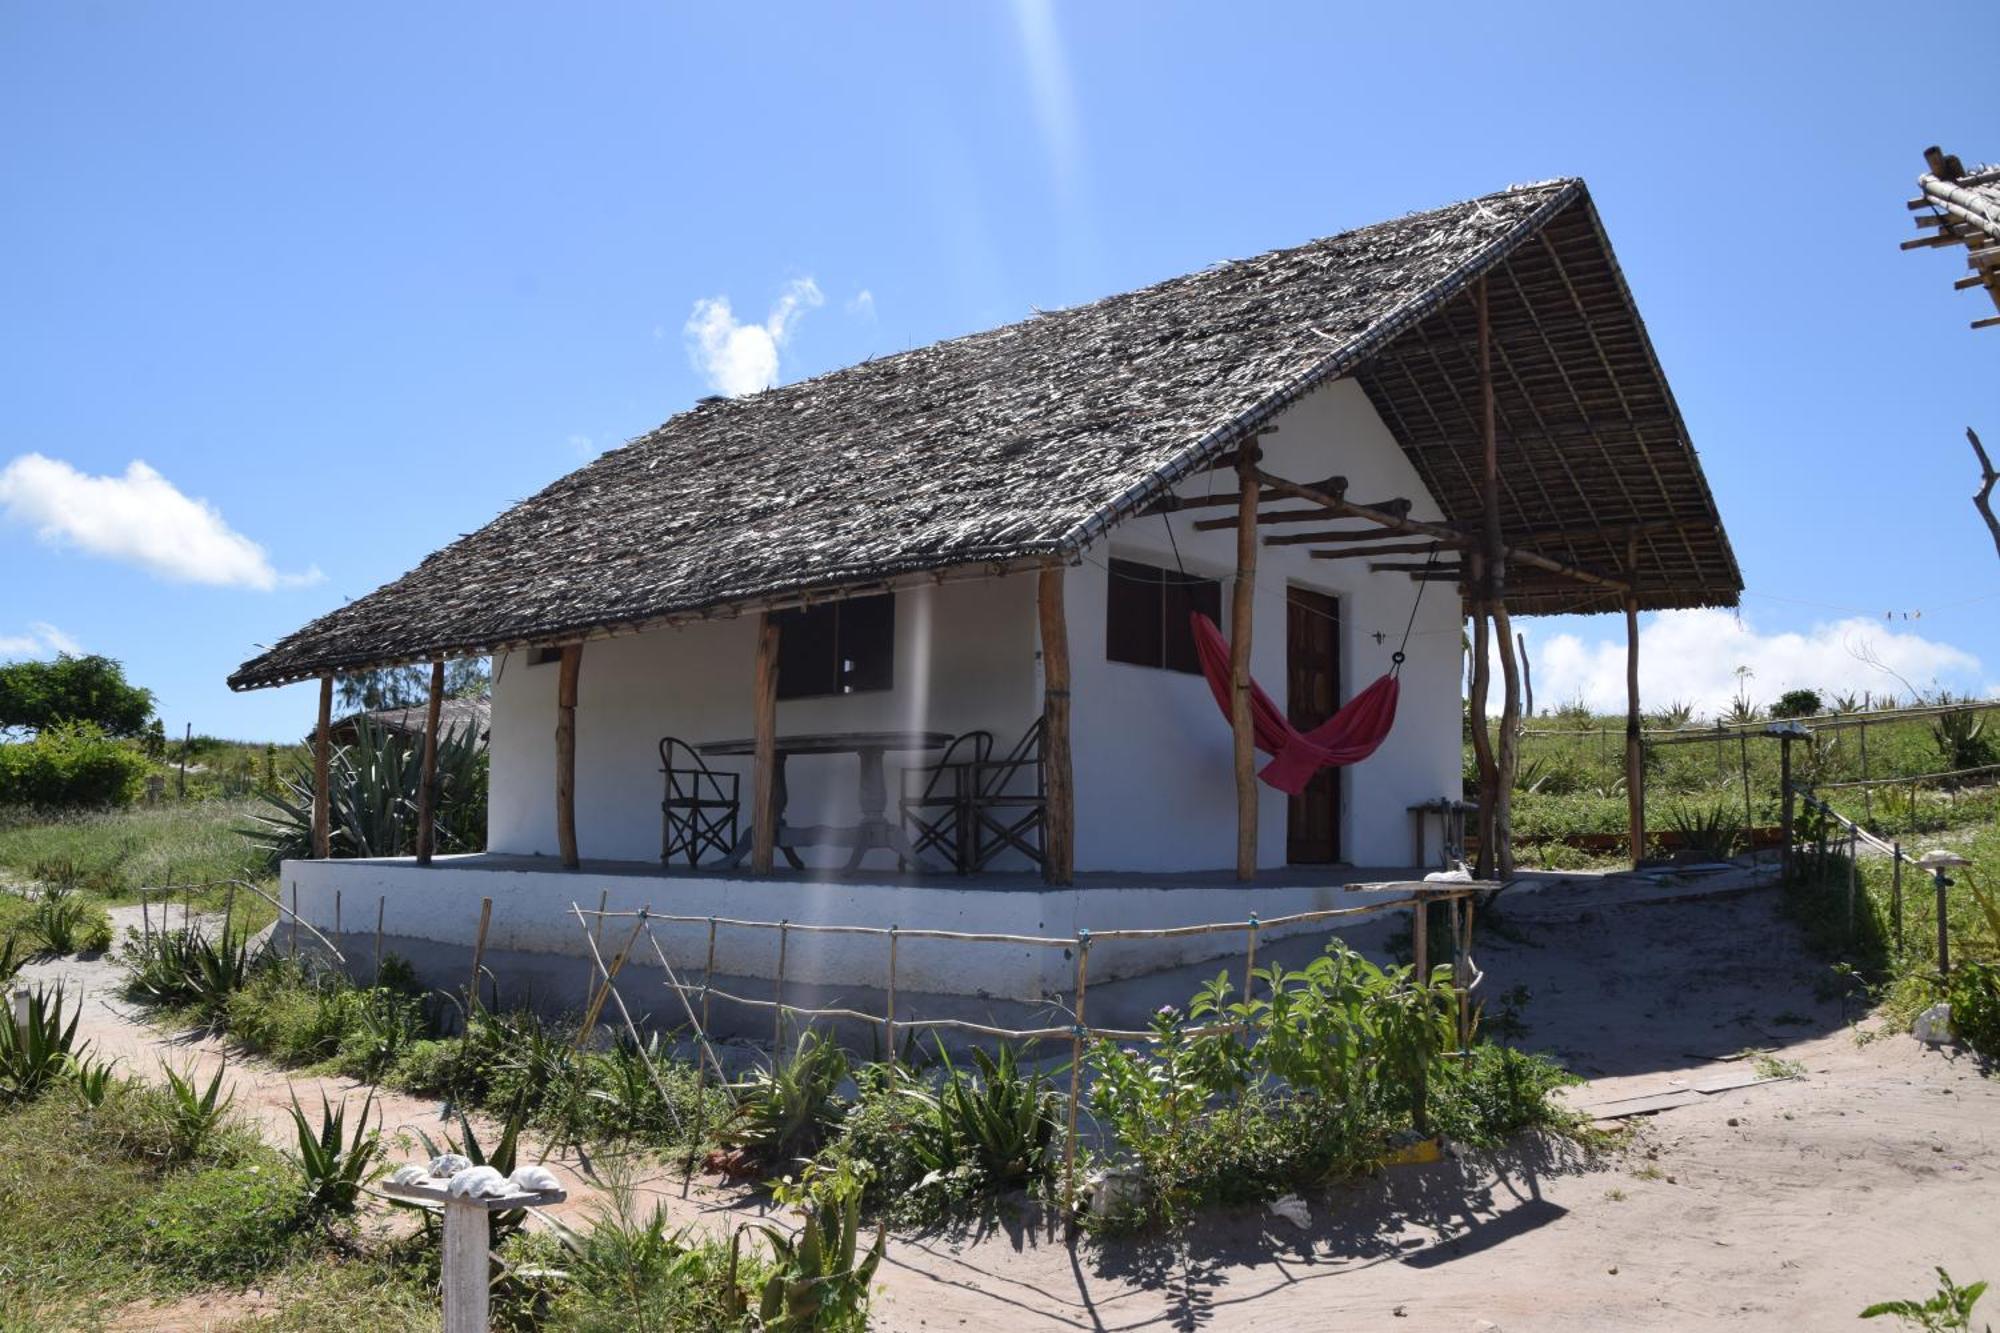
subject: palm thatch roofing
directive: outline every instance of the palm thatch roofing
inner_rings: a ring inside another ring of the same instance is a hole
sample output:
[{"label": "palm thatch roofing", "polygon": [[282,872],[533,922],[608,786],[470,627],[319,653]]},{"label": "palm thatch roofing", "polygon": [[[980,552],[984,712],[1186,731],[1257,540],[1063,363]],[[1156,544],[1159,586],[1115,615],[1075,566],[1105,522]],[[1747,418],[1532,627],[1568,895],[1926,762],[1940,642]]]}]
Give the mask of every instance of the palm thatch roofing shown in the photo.
[{"label": "palm thatch roofing", "polygon": [[[1467,292],[1481,276],[1489,281],[1505,489],[1503,523],[1510,535],[1556,531],[1547,554],[1630,576],[1646,608],[1734,604],[1742,582],[1690,441],[1583,182],[1571,178],[1525,186],[1314,241],[736,399],[704,401],[525,500],[392,583],[311,623],[239,668],[229,683],[240,690],[358,669],[562,642],[945,575],[1071,558],[1189,475],[1206,468],[1310,391],[1340,377],[1358,378],[1454,525],[1478,525],[1476,382]],[[1604,609],[1603,589],[1515,581],[1509,603],[1519,612]]]},{"label": "palm thatch roofing", "polygon": [[[2000,309],[2000,164],[1966,169],[1960,159],[1933,146],[1925,154],[1928,170],[1918,178],[1919,195],[1907,202],[1910,209],[1917,212],[1916,225],[1928,233],[1904,243],[1903,249],[1964,246],[1969,274],[1954,283],[1960,289],[1985,288],[1996,309]],[[1973,329],[2000,327],[2000,314],[1972,320]]]},{"label": "palm thatch roofing", "polygon": [[[422,737],[427,721],[427,706],[421,704],[359,711],[333,721],[329,735],[335,743],[351,743],[363,718],[387,732],[406,737]],[[439,736],[448,737],[462,730],[471,729],[477,741],[483,743],[489,738],[491,727],[491,696],[483,696],[447,698],[440,701]]]}]

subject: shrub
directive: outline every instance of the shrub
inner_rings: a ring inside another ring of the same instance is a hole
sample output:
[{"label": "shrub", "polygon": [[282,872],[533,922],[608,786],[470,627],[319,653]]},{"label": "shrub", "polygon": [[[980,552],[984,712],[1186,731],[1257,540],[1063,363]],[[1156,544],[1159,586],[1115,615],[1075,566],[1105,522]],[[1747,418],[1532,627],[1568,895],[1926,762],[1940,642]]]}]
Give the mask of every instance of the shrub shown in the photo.
[{"label": "shrub", "polygon": [[106,734],[102,729],[90,723],[61,723],[42,730],[29,742],[0,745],[0,803],[58,808],[127,805],[138,796],[150,767],[141,751]]},{"label": "shrub", "polygon": [[1770,716],[1775,719],[1797,718],[1813,716],[1824,711],[1824,703],[1820,694],[1815,690],[1807,688],[1785,691],[1770,708]]},{"label": "shrub", "polygon": [[1987,1059],[2000,1059],[2000,963],[1965,961],[1955,963],[1946,983],[1944,997],[1950,1007],[1952,1031],[1957,1038]]},{"label": "shrub", "polygon": [[1546,1058],[1506,1046],[1480,1042],[1462,1060],[1443,1060],[1434,1065],[1430,1090],[1432,1123],[1452,1140],[1483,1148],[1497,1148],[1515,1135],[1528,1130],[1574,1131],[1580,1119],[1549,1098],[1553,1090],[1583,1081]]}]

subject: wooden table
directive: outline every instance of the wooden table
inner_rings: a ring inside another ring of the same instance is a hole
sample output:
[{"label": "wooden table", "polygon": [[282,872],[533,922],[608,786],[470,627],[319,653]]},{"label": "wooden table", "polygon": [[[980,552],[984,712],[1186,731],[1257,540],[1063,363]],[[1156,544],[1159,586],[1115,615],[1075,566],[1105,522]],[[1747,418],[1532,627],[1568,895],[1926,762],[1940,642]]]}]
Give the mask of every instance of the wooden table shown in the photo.
[{"label": "wooden table", "polygon": [[[953,741],[952,733],[929,731],[876,731],[780,736],[776,738],[773,801],[776,830],[775,845],[795,868],[804,868],[794,848],[811,845],[847,846],[852,850],[846,868],[856,869],[868,851],[879,848],[895,852],[903,864],[923,865],[902,830],[899,819],[889,818],[884,756],[888,753],[921,753],[943,749]],[[861,820],[854,826],[788,826],[784,817],[788,798],[786,774],[787,758],[796,755],[819,755],[853,753],[858,757],[858,792]],[[755,740],[747,738],[704,743],[695,748],[705,756],[746,756],[755,754]],[[742,832],[732,853],[722,864],[729,868],[739,867],[750,854],[754,843],[754,826]]]}]

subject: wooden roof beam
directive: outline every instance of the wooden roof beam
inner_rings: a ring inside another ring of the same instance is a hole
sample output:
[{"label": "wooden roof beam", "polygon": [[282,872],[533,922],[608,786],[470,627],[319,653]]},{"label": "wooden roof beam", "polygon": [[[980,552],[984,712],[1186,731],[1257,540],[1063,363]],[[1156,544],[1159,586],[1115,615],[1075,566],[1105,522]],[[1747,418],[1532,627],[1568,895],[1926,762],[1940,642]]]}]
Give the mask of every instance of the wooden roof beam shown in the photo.
[{"label": "wooden roof beam", "polygon": [[[1259,525],[1326,521],[1326,514],[1319,509],[1261,510],[1258,515]],[[1396,497],[1358,506],[1376,512],[1406,518],[1414,504],[1409,498]],[[1193,526],[1199,531],[1234,529],[1238,521],[1234,515],[1226,518],[1199,520]]]},{"label": "wooden roof beam", "polygon": [[[1456,543],[1463,539],[1458,530],[1444,525],[1421,522],[1347,501],[1258,470],[1255,475],[1260,485],[1275,492],[1320,505],[1334,513],[1367,520],[1393,531]],[[1628,582],[1553,560],[1534,552],[1503,546],[1500,553],[1509,561],[1563,576],[1581,582],[1622,592],[1630,589]]]}]

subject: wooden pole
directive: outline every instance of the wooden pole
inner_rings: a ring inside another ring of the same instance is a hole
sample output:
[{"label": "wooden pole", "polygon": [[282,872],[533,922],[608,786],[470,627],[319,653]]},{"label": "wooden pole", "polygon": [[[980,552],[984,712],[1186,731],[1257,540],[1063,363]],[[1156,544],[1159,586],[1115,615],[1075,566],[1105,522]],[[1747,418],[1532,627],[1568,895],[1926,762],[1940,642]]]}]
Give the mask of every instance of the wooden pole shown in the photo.
[{"label": "wooden pole", "polygon": [[1624,613],[1628,640],[1626,669],[1627,701],[1625,760],[1628,808],[1629,853],[1635,868],[1643,861],[1645,853],[1644,785],[1639,676],[1640,637],[1638,623],[1638,602],[1635,595],[1627,593],[1624,599]]},{"label": "wooden pole", "polygon": [[1848,843],[1847,890],[1847,931],[1850,942],[1855,934],[1858,892],[1858,832],[1850,828]]},{"label": "wooden pole", "polygon": [[327,859],[330,854],[330,735],[334,683],[331,675],[321,676],[321,683],[314,751],[313,854],[316,859]]},{"label": "wooden pole", "polygon": [[1748,734],[1738,734],[1742,782],[1744,795],[1745,823],[1745,852],[1755,852],[1755,823],[1751,792],[1750,766],[1748,756]]},{"label": "wooden pole", "polygon": [[886,1047],[885,1060],[890,1072],[892,1087],[897,1063],[895,1017],[898,961],[898,927],[893,923],[889,929],[889,947],[884,1037]]},{"label": "wooden pole", "polygon": [[774,991],[774,1030],[773,1061],[775,1066],[784,1047],[785,1011],[784,999],[788,952],[788,921],[780,921],[779,926],[779,948]]},{"label": "wooden pole", "polygon": [[1866,719],[1862,719],[1858,727],[1861,776],[1863,782],[1862,791],[1864,806],[1864,820],[1872,825],[1872,788],[1866,785],[1870,777]]},{"label": "wooden pole", "polygon": [[1502,540],[1496,400],[1491,365],[1491,343],[1487,280],[1481,277],[1474,291],[1480,384],[1483,475],[1484,594],[1501,663],[1503,690],[1501,721],[1495,749],[1494,793],[1492,802],[1494,870],[1502,878],[1512,877],[1513,867],[1511,836],[1511,793],[1518,762],[1518,737],[1521,701],[1521,684],[1513,634],[1505,600],[1508,551]]},{"label": "wooden pole", "polygon": [[753,838],[751,867],[754,874],[769,874],[773,868],[776,832],[775,783],[776,747],[776,701],[781,624],[768,610],[760,616],[753,680]]},{"label": "wooden pole", "polygon": [[1903,920],[1903,898],[1902,867],[1903,859],[1899,840],[1892,844],[1892,931],[1896,951],[1900,955],[1904,943]]},{"label": "wooden pole", "polygon": [[468,1015],[480,1007],[480,976],[483,966],[483,957],[492,911],[492,899],[486,896],[482,901],[473,954],[470,988],[468,994]]},{"label": "wooden pole", "polygon": [[557,765],[556,800],[557,836],[562,863],[565,868],[576,869],[580,864],[575,823],[575,718],[582,643],[563,644],[560,653],[557,711],[556,752]]},{"label": "wooden pole", "polygon": [[378,895],[378,911],[375,935],[374,960],[374,984],[380,987],[382,968],[384,924],[386,895]]},{"label": "wooden pole", "polygon": [[1040,570],[1038,584],[1038,609],[1043,671],[1043,764],[1045,789],[1043,878],[1051,885],[1068,885],[1073,882],[1075,821],[1071,729],[1070,669],[1063,584],[1066,571],[1060,564],[1048,564]]},{"label": "wooden pole", "polygon": [[[1475,862],[1475,876],[1482,879],[1492,879],[1495,862],[1493,804],[1497,782],[1497,767],[1488,723],[1487,706],[1490,683],[1488,621],[1486,604],[1482,596],[1473,605],[1472,674],[1469,703],[1472,740],[1480,782],[1476,821],[1480,847]],[[1476,570],[1472,587],[1483,587],[1483,557],[1475,554],[1472,558]]]},{"label": "wooden pole", "polygon": [[1089,935],[1087,931],[1080,931],[1075,941],[1075,998],[1065,1144],[1063,1197],[1066,1211],[1073,1217],[1076,1200],[1076,1167],[1077,1123],[1081,1091],[1081,1073],[1087,1032],[1086,1017]]},{"label": "wooden pole", "polygon": [[1246,460],[1237,466],[1240,485],[1237,559],[1231,610],[1231,719],[1234,745],[1233,754],[1237,809],[1236,879],[1241,883],[1253,880],[1257,869],[1258,813],[1250,668],[1257,554],[1257,508],[1260,491],[1255,466]]},{"label": "wooden pole", "polygon": [[441,660],[433,662],[427,706],[418,797],[418,818],[416,834],[415,855],[417,864],[427,866],[431,863],[435,839],[436,780],[439,724],[445,677],[445,663]]}]

